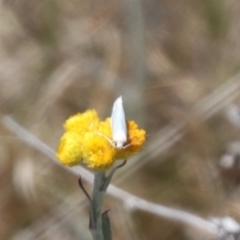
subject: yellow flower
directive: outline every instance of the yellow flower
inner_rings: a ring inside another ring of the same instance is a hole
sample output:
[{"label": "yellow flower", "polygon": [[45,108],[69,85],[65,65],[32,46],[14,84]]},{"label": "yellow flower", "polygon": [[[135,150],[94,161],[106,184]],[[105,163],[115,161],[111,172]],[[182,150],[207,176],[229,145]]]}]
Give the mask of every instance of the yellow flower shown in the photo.
[{"label": "yellow flower", "polygon": [[63,165],[72,166],[77,165],[81,163],[83,157],[82,152],[82,137],[78,133],[72,132],[67,132],[62,136],[57,152],[57,157]]},{"label": "yellow flower", "polygon": [[138,125],[133,121],[127,121],[128,136],[128,140],[126,144],[125,142],[125,147],[122,149],[118,149],[116,156],[117,159],[127,159],[132,155],[136,154],[143,146],[145,142],[146,134],[147,133],[143,130],[138,128]]},{"label": "yellow flower", "polygon": [[103,135],[110,139],[112,138],[112,134],[111,125],[110,118],[108,118],[104,121],[100,122],[99,127],[99,132]]},{"label": "yellow flower", "polygon": [[68,166],[74,166],[82,163],[94,170],[104,170],[108,169],[113,165],[115,161],[120,159],[127,160],[132,155],[136,154],[141,149],[145,142],[145,131],[138,128],[138,125],[133,121],[127,121],[127,128],[128,140],[123,148],[121,149],[116,148],[115,144],[112,139],[112,134],[110,118],[108,118],[104,121],[100,121],[97,112],[94,110],[89,110],[84,113],[79,113],[69,118],[64,124],[65,132],[62,137],[57,152],[57,156],[61,163]]},{"label": "yellow flower", "polygon": [[116,150],[110,143],[107,139],[97,133],[95,133],[89,132],[91,133],[86,133],[84,139],[84,158],[83,162],[90,168],[98,170],[102,170],[110,168],[113,164],[115,160]]},{"label": "yellow flower", "polygon": [[94,110],[88,110],[84,113],[79,113],[71,117],[65,122],[64,127],[66,131],[71,131],[80,133],[90,131],[96,130],[98,127],[100,120],[96,111]]}]

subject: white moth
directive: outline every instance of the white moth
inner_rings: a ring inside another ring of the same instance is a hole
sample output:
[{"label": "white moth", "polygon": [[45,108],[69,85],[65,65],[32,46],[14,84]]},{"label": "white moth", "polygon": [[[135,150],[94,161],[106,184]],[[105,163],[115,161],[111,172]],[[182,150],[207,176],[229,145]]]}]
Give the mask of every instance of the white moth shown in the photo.
[{"label": "white moth", "polygon": [[112,137],[112,141],[115,147],[119,149],[125,148],[124,147],[124,145],[127,141],[127,128],[126,123],[125,114],[122,101],[122,97],[120,95],[120,97],[116,99],[113,105],[112,113],[111,118]]}]

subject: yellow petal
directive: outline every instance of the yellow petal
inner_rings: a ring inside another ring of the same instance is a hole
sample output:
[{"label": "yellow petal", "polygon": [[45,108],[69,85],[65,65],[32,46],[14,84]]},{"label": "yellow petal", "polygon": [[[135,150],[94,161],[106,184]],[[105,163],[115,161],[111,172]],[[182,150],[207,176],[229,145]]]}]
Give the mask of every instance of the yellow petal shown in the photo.
[{"label": "yellow petal", "polygon": [[72,166],[80,164],[82,160],[83,155],[82,154],[82,136],[76,133],[72,132],[66,132],[62,137],[56,154],[61,163],[68,166]]},{"label": "yellow petal", "polygon": [[139,129],[137,124],[133,121],[127,121],[128,136],[128,140],[126,144],[125,145],[126,147],[117,151],[116,158],[119,159],[127,159],[131,156],[139,152],[142,148],[146,140],[146,134],[145,130],[141,129]]},{"label": "yellow petal", "polygon": [[99,122],[100,121],[97,112],[94,110],[89,110],[83,113],[79,113],[73,116],[66,120],[64,127],[66,131],[71,131],[80,133],[94,130],[98,128]]},{"label": "yellow petal", "polygon": [[83,149],[84,155],[84,159],[83,161],[86,166],[93,169],[98,170],[104,170],[110,168],[113,164],[115,160],[116,150],[110,143],[110,142],[103,137],[97,133],[87,133],[84,137],[84,151]]}]

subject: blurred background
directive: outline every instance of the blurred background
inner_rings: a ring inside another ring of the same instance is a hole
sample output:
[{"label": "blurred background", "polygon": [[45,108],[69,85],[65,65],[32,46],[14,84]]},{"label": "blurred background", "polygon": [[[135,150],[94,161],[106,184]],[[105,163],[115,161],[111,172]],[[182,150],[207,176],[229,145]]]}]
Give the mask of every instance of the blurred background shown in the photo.
[{"label": "blurred background", "polygon": [[[0,191],[0,239],[21,240],[74,240],[78,239],[85,240],[91,239],[88,229],[88,209],[87,202],[77,183],[77,177],[55,164],[42,152],[31,146],[17,136],[17,132],[10,129],[5,120],[9,116],[50,147],[55,150],[63,131],[62,125],[69,116],[90,108],[96,108],[103,119],[110,116],[113,101],[122,94],[128,119],[133,119],[147,131],[148,137],[144,150],[117,173],[112,182],[118,187],[149,201],[193,213],[206,219],[229,216],[240,221],[240,56],[240,2],[236,0],[177,0],[133,0],[117,1],[51,0],[45,1],[9,0],[0,2]],[[104,208],[109,209],[114,239],[164,240],[207,239],[190,227],[141,211],[129,212],[121,202],[107,195]],[[91,185],[85,184],[87,189],[91,192]]]}]

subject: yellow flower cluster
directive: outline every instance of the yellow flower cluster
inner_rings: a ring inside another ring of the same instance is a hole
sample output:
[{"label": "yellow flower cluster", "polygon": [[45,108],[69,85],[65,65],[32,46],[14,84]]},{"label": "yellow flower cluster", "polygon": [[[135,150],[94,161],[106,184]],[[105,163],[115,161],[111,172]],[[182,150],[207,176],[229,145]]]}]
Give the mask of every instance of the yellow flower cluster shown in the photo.
[{"label": "yellow flower cluster", "polygon": [[138,125],[133,121],[127,121],[127,126],[128,140],[125,144],[126,148],[119,149],[115,147],[112,141],[112,135],[110,117],[103,121],[100,120],[96,111],[94,110],[89,110],[84,113],[74,115],[67,120],[64,125],[65,132],[62,137],[57,152],[57,157],[62,164],[69,166],[77,165],[82,163],[86,165],[86,166],[95,170],[104,170],[110,168],[116,160],[123,159],[125,160],[140,150],[145,142],[145,131],[138,128]]}]

